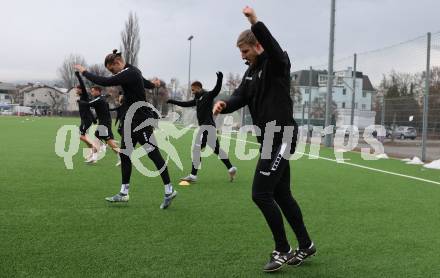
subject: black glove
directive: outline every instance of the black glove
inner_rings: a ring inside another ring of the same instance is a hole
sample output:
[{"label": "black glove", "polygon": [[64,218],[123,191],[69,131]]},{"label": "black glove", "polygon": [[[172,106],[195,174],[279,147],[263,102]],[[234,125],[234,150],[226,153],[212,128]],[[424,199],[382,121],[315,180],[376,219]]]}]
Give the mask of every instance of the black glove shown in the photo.
[{"label": "black glove", "polygon": [[219,70],[216,74],[218,79],[223,79],[223,73],[220,71]]}]

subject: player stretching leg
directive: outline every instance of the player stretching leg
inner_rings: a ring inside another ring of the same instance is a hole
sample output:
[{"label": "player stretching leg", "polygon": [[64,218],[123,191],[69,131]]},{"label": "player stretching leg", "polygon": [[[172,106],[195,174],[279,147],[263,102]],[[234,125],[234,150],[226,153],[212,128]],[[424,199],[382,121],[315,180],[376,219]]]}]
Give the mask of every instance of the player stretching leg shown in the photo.
[{"label": "player stretching leg", "polygon": [[[223,73],[219,72],[217,74],[217,82],[215,88],[211,91],[205,91],[202,86],[201,82],[197,81],[192,83],[191,90],[194,95],[194,99],[189,101],[180,101],[169,99],[166,103],[174,104],[183,107],[191,107],[196,106],[197,116],[199,126],[211,126],[215,128],[215,122],[212,114],[212,110],[214,98],[218,95],[221,89],[223,77]],[[219,157],[228,170],[228,173],[232,182],[237,172],[237,168],[233,166],[227,157],[227,155],[220,147],[218,140],[217,138],[216,141],[215,146],[213,146],[214,153]],[[205,148],[208,140],[208,130],[205,130],[199,134],[194,146],[199,152]],[[193,161],[191,173],[187,176],[181,179],[183,181],[192,182],[196,182],[198,169],[195,166]]]}]

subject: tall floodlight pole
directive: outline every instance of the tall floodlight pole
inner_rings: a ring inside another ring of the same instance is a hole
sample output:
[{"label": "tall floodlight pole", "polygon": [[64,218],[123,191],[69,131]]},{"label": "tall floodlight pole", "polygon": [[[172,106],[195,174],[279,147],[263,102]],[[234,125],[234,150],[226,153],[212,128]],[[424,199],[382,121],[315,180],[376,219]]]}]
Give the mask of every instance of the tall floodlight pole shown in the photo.
[{"label": "tall floodlight pole", "polygon": [[307,134],[309,134],[311,130],[311,111],[312,93],[312,83],[313,73],[313,69],[314,68],[310,67],[309,74],[309,81],[308,88],[309,92],[308,105],[308,119],[307,123],[308,129]]},{"label": "tall floodlight pole", "polygon": [[190,99],[191,95],[191,64],[192,40],[195,37],[192,35],[187,39],[189,42],[189,58],[188,75],[188,84],[187,99]]},{"label": "tall floodlight pole", "polygon": [[423,112],[423,117],[422,138],[422,161],[426,161],[426,148],[427,140],[428,118],[429,99],[430,83],[430,72],[431,44],[431,34],[430,31],[427,35],[427,55],[426,70],[425,89],[424,93]]},{"label": "tall floodlight pole", "polygon": [[[334,47],[335,20],[335,12],[336,0],[331,0],[331,5],[330,28],[329,52],[328,73],[327,93],[326,102],[326,108],[325,123],[325,127],[331,126],[332,104],[332,97],[334,73],[333,72]],[[326,134],[325,139],[325,146],[331,147],[332,143],[332,134]]]},{"label": "tall floodlight pole", "polygon": [[354,54],[354,58],[353,75],[353,79],[352,96],[351,113],[351,119],[350,123],[352,127],[354,124],[354,120],[355,102],[356,84],[356,80],[357,62],[357,54]]}]

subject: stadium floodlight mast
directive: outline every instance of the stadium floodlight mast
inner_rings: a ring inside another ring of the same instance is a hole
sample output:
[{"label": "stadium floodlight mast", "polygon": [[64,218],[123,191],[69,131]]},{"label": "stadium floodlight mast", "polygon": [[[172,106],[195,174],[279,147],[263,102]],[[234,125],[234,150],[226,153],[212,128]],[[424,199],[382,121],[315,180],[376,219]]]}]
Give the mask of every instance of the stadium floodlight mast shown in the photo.
[{"label": "stadium floodlight mast", "polygon": [[[328,74],[327,87],[326,105],[325,126],[326,128],[331,125],[332,105],[332,97],[334,73],[333,70],[334,48],[335,21],[335,12],[336,0],[331,0],[331,6],[330,29],[329,52]],[[327,133],[325,136],[325,146],[331,147],[332,143],[332,134]]]},{"label": "stadium floodlight mast", "polygon": [[187,40],[189,41],[189,60],[188,77],[188,86],[187,99],[190,99],[191,95],[191,59],[192,43],[192,39],[195,37],[192,35],[190,35]]},{"label": "stadium floodlight mast", "polygon": [[352,71],[353,77],[352,75],[353,80],[352,95],[351,114],[351,119],[350,123],[352,127],[354,124],[354,120],[355,102],[356,87],[357,69],[357,55],[355,52],[354,57],[353,73]]},{"label": "stadium floodlight mast", "polygon": [[307,139],[311,130],[311,111],[312,93],[312,87],[313,69],[314,68],[310,67],[309,72],[309,80],[308,89],[309,93],[308,104],[308,111],[307,128]]},{"label": "stadium floodlight mast", "polygon": [[428,118],[429,100],[430,80],[431,76],[430,78],[431,71],[430,67],[431,61],[431,32],[427,33],[427,55],[425,84],[423,102],[423,114],[422,141],[422,161],[426,161],[426,149],[427,140]]}]

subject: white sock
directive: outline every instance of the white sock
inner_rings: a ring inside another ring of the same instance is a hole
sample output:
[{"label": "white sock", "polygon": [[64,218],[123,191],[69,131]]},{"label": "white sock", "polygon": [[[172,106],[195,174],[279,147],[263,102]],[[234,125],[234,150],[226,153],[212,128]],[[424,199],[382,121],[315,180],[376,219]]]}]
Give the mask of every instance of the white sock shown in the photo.
[{"label": "white sock", "polygon": [[195,179],[197,179],[197,175],[190,174],[190,178]]},{"label": "white sock", "polygon": [[120,193],[125,194],[123,195],[128,195],[129,191],[129,184],[122,184],[121,187]]},{"label": "white sock", "polygon": [[169,184],[164,185],[165,189],[165,194],[171,194],[173,191],[173,187],[171,183]]},{"label": "white sock", "polygon": [[95,152],[93,152],[92,157],[93,160],[97,160],[97,155],[99,155]]}]

